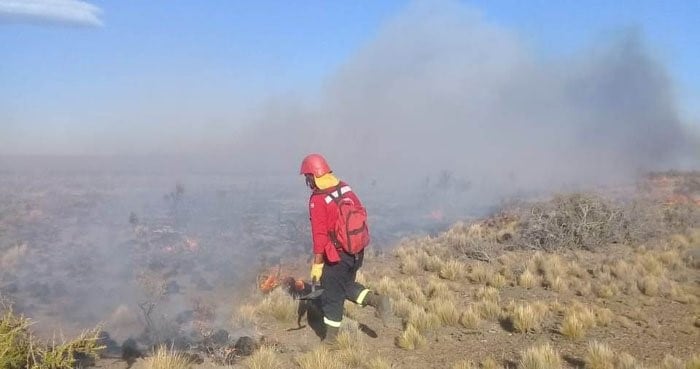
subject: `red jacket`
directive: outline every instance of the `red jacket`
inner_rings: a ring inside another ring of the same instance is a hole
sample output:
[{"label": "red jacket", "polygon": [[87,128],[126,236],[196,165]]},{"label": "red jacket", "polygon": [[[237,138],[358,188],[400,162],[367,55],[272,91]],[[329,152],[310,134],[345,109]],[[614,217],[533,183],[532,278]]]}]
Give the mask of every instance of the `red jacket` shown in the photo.
[{"label": "red jacket", "polygon": [[[324,254],[326,261],[332,263],[340,261],[338,251],[330,238],[329,234],[333,229],[339,213],[337,206],[329,196],[340,187],[332,187],[325,190],[318,190],[313,192],[309,201],[309,208],[312,236],[314,254]],[[362,204],[352,189],[343,196],[348,197],[358,204]],[[341,181],[340,188],[349,187],[347,184]]]}]

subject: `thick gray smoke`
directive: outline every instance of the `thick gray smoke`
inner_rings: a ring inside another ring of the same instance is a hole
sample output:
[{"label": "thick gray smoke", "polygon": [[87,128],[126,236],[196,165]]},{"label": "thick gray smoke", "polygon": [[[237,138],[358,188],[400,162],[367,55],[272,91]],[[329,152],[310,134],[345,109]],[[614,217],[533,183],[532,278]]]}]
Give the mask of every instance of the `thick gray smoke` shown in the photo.
[{"label": "thick gray smoke", "polygon": [[485,21],[479,14],[456,2],[428,3],[415,4],[390,22],[328,82],[321,104],[309,107],[291,104],[268,109],[249,131],[241,136],[242,152],[265,158],[258,168],[273,170],[295,167],[306,151],[324,152],[343,173],[365,179],[381,178],[378,183],[416,182],[448,174],[469,184],[471,197],[492,199],[520,191],[551,189],[570,184],[595,184],[625,178],[643,171],[674,165],[690,146],[677,115],[672,86],[663,67],[646,51],[638,33],[625,33],[605,44],[587,48],[567,58],[546,60],[531,52],[514,33]]},{"label": "thick gray smoke", "polygon": [[[137,304],[145,300],[138,276],[154,274],[168,281],[167,314],[173,317],[192,315],[190,298],[201,295],[219,304],[218,316],[229,316],[222,299],[255,275],[251,269],[276,263],[288,256],[308,255],[310,247],[306,201],[309,192],[296,172],[302,156],[310,152],[325,153],[337,173],[353,185],[369,209],[375,248],[388,245],[403,235],[443,228],[456,218],[482,213],[502,199],[526,192],[540,192],[624,181],[644,171],[698,164],[700,145],[692,143],[677,114],[672,82],[636,33],[624,33],[606,43],[585,48],[567,58],[547,59],[530,50],[516,34],[484,20],[479,14],[457,2],[419,2],[386,24],[376,36],[329,79],[320,97],[311,102],[279,100],[259,109],[247,127],[238,131],[232,143],[224,127],[213,128],[177,145],[161,137],[163,124],[136,131],[132,140],[202,155],[121,158],[107,166],[102,158],[0,158],[0,203],[9,205],[5,221],[13,231],[0,236],[0,250],[11,244],[11,257],[0,258],[8,267],[0,268],[0,292],[17,298],[18,310],[34,315],[56,316],[88,326],[105,319],[109,328],[124,328],[123,337],[139,333],[144,324]],[[23,177],[13,175],[16,168],[29,169]],[[166,116],[184,114],[183,106],[173,110]],[[160,106],[148,108],[159,118]],[[181,180],[185,192],[173,190]],[[30,169],[43,166],[51,172]]]}]

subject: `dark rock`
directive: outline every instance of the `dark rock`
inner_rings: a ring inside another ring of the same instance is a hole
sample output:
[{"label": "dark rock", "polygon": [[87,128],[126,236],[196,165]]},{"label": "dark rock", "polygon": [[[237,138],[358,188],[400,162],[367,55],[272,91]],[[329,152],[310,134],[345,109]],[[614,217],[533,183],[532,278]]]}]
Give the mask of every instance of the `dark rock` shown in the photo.
[{"label": "dark rock", "polygon": [[229,343],[229,332],[223,329],[219,329],[213,334],[209,337],[209,342],[214,345],[219,346],[223,346]]},{"label": "dark rock", "polygon": [[122,345],[122,359],[130,365],[134,363],[137,359],[143,357],[143,352],[139,348],[137,342],[132,338],[128,338]]},{"label": "dark rock", "polygon": [[104,358],[119,358],[122,354],[122,349],[115,340],[112,339],[108,332],[100,331],[97,338],[97,344],[105,348],[100,352],[100,356]]},{"label": "dark rock", "polygon": [[236,342],[234,347],[235,347],[237,353],[242,356],[250,356],[254,352],[257,347],[256,343],[254,339],[248,336],[241,336]]}]

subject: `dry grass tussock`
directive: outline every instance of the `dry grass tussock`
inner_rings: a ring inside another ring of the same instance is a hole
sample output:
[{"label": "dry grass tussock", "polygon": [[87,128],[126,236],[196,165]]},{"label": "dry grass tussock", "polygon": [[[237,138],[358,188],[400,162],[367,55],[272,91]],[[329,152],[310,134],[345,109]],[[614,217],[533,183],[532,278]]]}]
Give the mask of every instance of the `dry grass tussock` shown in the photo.
[{"label": "dry grass tussock", "polygon": [[187,357],[182,354],[164,347],[159,347],[154,353],[153,355],[145,359],[144,363],[145,369],[190,369],[193,365],[192,361]]},{"label": "dry grass tussock", "polygon": [[483,286],[475,290],[473,294],[475,300],[480,301],[484,301],[499,302],[500,294],[499,290],[493,287],[487,286],[483,287]]},{"label": "dry grass tussock", "polygon": [[381,294],[388,296],[394,300],[398,300],[404,297],[403,292],[399,288],[399,286],[390,278],[384,275],[380,280],[376,288],[376,291]]},{"label": "dry grass tussock", "polygon": [[592,369],[614,369],[615,361],[615,354],[606,344],[595,341],[591,341],[588,346],[584,359],[587,368]]},{"label": "dry grass tussock", "polygon": [[463,278],[465,269],[465,265],[461,262],[454,260],[450,260],[442,264],[439,272],[439,276],[444,279],[448,280],[453,281],[459,280]]},{"label": "dry grass tussock", "polygon": [[283,362],[276,352],[273,347],[267,346],[263,346],[256,351],[246,360],[245,360],[244,364],[247,369],[281,369],[285,367]]},{"label": "dry grass tussock", "polygon": [[297,307],[295,302],[292,297],[287,294],[281,289],[276,289],[265,297],[256,308],[256,315],[262,317],[269,316],[281,322],[289,322],[296,318],[297,311]]},{"label": "dry grass tussock", "polygon": [[490,357],[485,358],[481,363],[481,368],[484,369],[503,369],[503,366],[498,363],[497,361]]},{"label": "dry grass tussock", "polygon": [[466,310],[462,312],[459,319],[459,323],[464,327],[469,329],[473,329],[477,328],[480,322],[480,314],[473,306],[469,306]]},{"label": "dry grass tussock", "polygon": [[649,275],[644,277],[637,281],[637,285],[639,289],[644,295],[651,296],[657,296],[659,293],[659,279],[653,275]]},{"label": "dry grass tussock", "polygon": [[519,286],[527,289],[531,289],[539,284],[539,277],[533,273],[527,267],[518,277],[517,281]]},{"label": "dry grass tussock", "polygon": [[461,360],[454,363],[451,368],[454,369],[478,369],[479,366],[472,361],[466,360]]},{"label": "dry grass tussock", "polygon": [[616,355],[614,367],[616,369],[641,369],[642,367],[632,355],[623,352]]},{"label": "dry grass tussock", "polygon": [[295,360],[301,369],[344,369],[344,364],[333,355],[325,348],[321,347],[313,351],[308,352],[297,357]]},{"label": "dry grass tussock", "polygon": [[422,333],[432,332],[440,328],[442,321],[439,316],[434,313],[425,311],[421,308],[416,306],[409,314],[409,316],[406,321],[406,325],[410,325]]},{"label": "dry grass tussock", "polygon": [[451,300],[436,299],[429,302],[427,306],[427,311],[436,315],[441,321],[442,325],[449,326],[455,326],[459,324],[460,317],[460,313],[455,305]]},{"label": "dry grass tussock", "polygon": [[468,277],[472,282],[486,284],[490,280],[492,272],[489,267],[485,264],[481,262],[478,262],[472,266],[469,272]]},{"label": "dry grass tussock", "polygon": [[520,367],[523,369],[558,369],[563,368],[559,354],[548,344],[538,346],[533,347],[526,350],[521,353]]},{"label": "dry grass tussock", "polygon": [[75,367],[77,355],[93,358],[97,357],[102,348],[98,343],[99,329],[85,331],[78,337],[72,340],[47,343],[39,341],[29,330],[31,324],[30,320],[21,315],[17,315],[8,307],[0,305],[0,348],[0,368],[27,369],[71,369]]},{"label": "dry grass tussock", "polygon": [[384,359],[380,357],[376,356],[378,357],[374,357],[368,361],[366,361],[363,368],[366,369],[391,369],[392,365]]},{"label": "dry grass tussock", "polygon": [[402,298],[398,300],[393,300],[392,304],[392,308],[395,315],[400,318],[404,319],[408,318],[411,312],[417,306],[405,298]]},{"label": "dry grass tussock", "polygon": [[237,311],[233,314],[232,319],[232,325],[235,327],[253,327],[258,324],[257,311],[257,306],[250,304],[245,304],[238,307]]},{"label": "dry grass tussock", "polygon": [[540,327],[545,314],[542,310],[537,308],[530,303],[516,304],[509,313],[508,318],[515,332],[526,333],[532,331],[537,331]]},{"label": "dry grass tussock", "polygon": [[427,296],[426,296],[421,288],[415,279],[409,278],[399,282],[399,290],[401,291],[402,295],[407,297],[413,303],[421,306],[425,306],[428,300]]},{"label": "dry grass tussock", "polygon": [[490,320],[494,320],[499,318],[502,310],[498,304],[498,303],[491,301],[481,301],[476,304],[475,307],[479,314],[482,319]]},{"label": "dry grass tussock", "polygon": [[398,347],[408,350],[413,350],[425,346],[427,341],[426,339],[417,328],[410,324],[408,324],[405,329],[397,339],[396,343]]},{"label": "dry grass tussock", "polygon": [[582,338],[585,334],[587,329],[585,325],[579,315],[575,311],[570,313],[566,314],[560,328],[560,333],[565,336],[572,339],[578,339]]},{"label": "dry grass tussock", "polygon": [[427,286],[426,293],[429,299],[444,299],[451,300],[453,297],[453,295],[448,286],[448,285],[439,280],[431,278]]},{"label": "dry grass tussock", "polygon": [[662,361],[660,365],[660,369],[685,369],[686,367],[685,363],[681,360],[671,355],[666,355]]}]

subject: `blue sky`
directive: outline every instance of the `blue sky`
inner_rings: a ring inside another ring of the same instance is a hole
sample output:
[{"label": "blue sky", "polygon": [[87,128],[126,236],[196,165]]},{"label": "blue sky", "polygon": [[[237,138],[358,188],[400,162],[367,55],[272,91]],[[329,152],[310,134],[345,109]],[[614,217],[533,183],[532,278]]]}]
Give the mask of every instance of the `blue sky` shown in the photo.
[{"label": "blue sky", "polygon": [[[51,153],[51,136],[67,147],[76,132],[88,131],[82,139],[107,140],[113,132],[114,118],[122,112],[150,114],[154,120],[169,118],[157,109],[188,109],[250,109],[273,96],[297,95],[309,98],[318,93],[325,80],[374,37],[381,27],[407,7],[407,1],[143,1],[128,0],[79,2],[75,0],[60,1],[97,6],[73,20],[70,15],[57,20],[54,16],[17,16],[3,11],[3,4],[16,3],[24,0],[0,0],[0,147],[0,153]],[[556,58],[580,51],[622,30],[634,28],[640,31],[653,55],[663,63],[676,83],[680,111],[692,122],[700,121],[700,1],[601,0],[561,1],[476,0],[465,2],[480,12],[490,22],[514,32],[531,48],[544,58]],[[191,102],[186,108],[177,105],[182,101]]]}]

